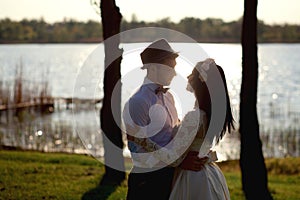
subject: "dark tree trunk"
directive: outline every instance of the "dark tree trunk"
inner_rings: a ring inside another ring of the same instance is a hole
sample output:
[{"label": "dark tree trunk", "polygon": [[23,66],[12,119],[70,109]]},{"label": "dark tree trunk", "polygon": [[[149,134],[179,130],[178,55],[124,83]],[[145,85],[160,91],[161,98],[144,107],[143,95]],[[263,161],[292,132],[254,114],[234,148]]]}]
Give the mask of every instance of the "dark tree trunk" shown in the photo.
[{"label": "dark tree trunk", "polygon": [[257,0],[244,0],[244,15],[242,31],[242,51],[243,61],[242,80],[240,98],[240,124],[241,144],[240,163],[242,174],[242,181],[243,189],[246,199],[272,199],[267,186],[267,174],[262,151],[262,144],[259,135],[259,126],[256,107],[257,99],[258,66],[257,53]]},{"label": "dark tree trunk", "polygon": [[[100,6],[103,30],[103,34],[105,55],[104,89],[104,95],[102,108],[100,114],[101,126],[104,136],[103,138],[105,166],[105,174],[101,182],[103,184],[120,184],[125,178],[125,172],[123,152],[122,150],[124,145],[123,143],[121,130],[118,125],[121,121],[121,84],[118,84],[121,78],[120,67],[123,50],[119,48],[120,39],[118,35],[120,32],[120,25],[122,17],[117,6],[116,5],[114,0],[101,0]],[[112,94],[115,89],[114,98],[112,98]],[[115,110],[113,115],[112,108]],[[113,39],[109,39],[112,37],[113,35]]]}]

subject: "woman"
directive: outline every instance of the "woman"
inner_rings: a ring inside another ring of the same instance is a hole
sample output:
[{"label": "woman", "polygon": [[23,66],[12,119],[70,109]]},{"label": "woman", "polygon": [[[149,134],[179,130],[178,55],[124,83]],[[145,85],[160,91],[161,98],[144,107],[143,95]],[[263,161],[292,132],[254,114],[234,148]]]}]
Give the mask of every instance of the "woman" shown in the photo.
[{"label": "woman", "polygon": [[[199,125],[193,127],[189,126],[185,127],[191,131],[196,128],[197,130],[196,136],[188,150],[189,151],[199,151],[199,150],[203,144],[211,119],[212,114],[211,111],[212,100],[208,88],[212,89],[216,86],[208,87],[207,79],[217,79],[218,74],[211,72],[213,67],[218,70],[214,70],[220,74],[222,81],[221,81],[224,86],[226,99],[225,120],[224,124],[220,133],[216,135],[216,141],[219,142],[222,138],[226,131],[231,132],[234,127],[233,123],[234,121],[231,111],[230,102],[226,82],[225,75],[221,67],[215,64],[214,60],[211,59],[207,59],[203,62],[199,62],[188,77],[189,86],[186,88],[190,91],[194,93],[196,99],[195,108],[186,115],[182,122],[182,127],[185,124],[191,124],[184,121],[190,119],[195,120],[194,118],[199,118]],[[202,170],[196,171],[185,170],[177,166],[178,173],[174,178],[174,185],[170,196],[170,200],[180,199],[184,200],[188,199],[195,200],[199,199],[204,200],[230,199],[229,193],[225,178],[218,166],[213,161],[216,159],[214,151],[207,154],[210,159],[203,166]]]}]

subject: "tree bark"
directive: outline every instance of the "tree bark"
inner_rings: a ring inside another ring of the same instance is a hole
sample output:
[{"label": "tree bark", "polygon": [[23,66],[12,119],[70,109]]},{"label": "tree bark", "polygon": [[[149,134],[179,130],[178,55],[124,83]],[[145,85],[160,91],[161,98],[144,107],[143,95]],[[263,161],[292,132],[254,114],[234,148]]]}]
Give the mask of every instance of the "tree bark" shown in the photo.
[{"label": "tree bark", "polygon": [[[121,123],[121,85],[119,81],[121,80],[120,65],[121,63],[123,50],[119,48],[120,39],[118,35],[120,32],[120,25],[122,17],[118,7],[116,5],[114,0],[101,0],[100,5],[103,30],[104,47],[105,57],[104,87],[104,94],[103,103],[100,114],[101,124],[101,128],[103,132],[103,138],[105,166],[105,174],[100,184],[120,184],[125,178],[125,172],[123,152],[123,148],[124,144],[122,138],[122,132],[118,125]],[[114,98],[112,98],[113,90],[114,92]],[[115,110],[113,115],[112,107]]]},{"label": "tree bark", "polygon": [[244,14],[242,32],[242,54],[243,58],[242,65],[243,66],[242,73],[242,80],[240,98],[240,129],[241,141],[240,164],[242,175],[242,181],[243,189],[246,199],[272,199],[267,186],[267,171],[265,166],[262,148],[262,144],[259,135],[259,126],[256,107],[257,99],[258,66],[257,53],[257,0],[244,0]]}]

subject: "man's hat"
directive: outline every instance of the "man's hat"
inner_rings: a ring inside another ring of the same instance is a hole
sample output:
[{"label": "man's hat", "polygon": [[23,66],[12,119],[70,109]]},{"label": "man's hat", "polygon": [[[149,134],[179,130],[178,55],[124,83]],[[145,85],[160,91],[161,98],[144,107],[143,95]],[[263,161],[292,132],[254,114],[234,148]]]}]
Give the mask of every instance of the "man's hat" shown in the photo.
[{"label": "man's hat", "polygon": [[161,63],[162,60],[166,58],[171,57],[175,58],[178,57],[178,53],[173,50],[169,44],[166,39],[161,39],[157,40],[152,43],[140,54],[143,64],[152,63]]}]

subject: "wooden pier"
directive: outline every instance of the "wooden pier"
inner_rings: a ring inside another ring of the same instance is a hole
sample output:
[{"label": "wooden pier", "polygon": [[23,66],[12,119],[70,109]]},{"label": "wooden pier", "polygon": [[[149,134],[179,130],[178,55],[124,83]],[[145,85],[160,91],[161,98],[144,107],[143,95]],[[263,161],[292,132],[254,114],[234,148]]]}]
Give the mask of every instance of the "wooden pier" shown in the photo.
[{"label": "wooden pier", "polygon": [[37,108],[37,107],[41,108],[50,109],[49,111],[51,112],[51,109],[54,110],[55,106],[60,107],[58,108],[64,107],[63,104],[65,105],[66,109],[70,109],[70,105],[76,106],[83,105],[95,105],[102,102],[102,99],[90,99],[72,98],[54,97],[56,98],[50,97],[45,97],[43,98],[33,98],[33,100],[29,102],[12,103],[4,104],[0,105],[0,111],[16,110],[30,108]]},{"label": "wooden pier", "polygon": [[71,104],[74,107],[78,107],[82,105],[86,105],[91,106],[98,104],[102,102],[102,99],[91,99],[75,98],[55,98],[55,102],[57,102],[57,104],[55,105],[61,106],[61,104],[65,104],[66,109],[69,109]]},{"label": "wooden pier", "polygon": [[89,99],[71,98],[55,97],[57,98],[49,97],[45,97],[41,98],[33,98],[31,101],[27,102],[14,103],[4,104],[0,105],[0,125],[12,123],[17,116],[17,120],[24,120],[24,116],[29,116],[23,113],[28,113],[40,115],[41,114],[48,114],[65,109],[67,110],[71,108],[81,110],[94,108],[99,105],[102,101],[102,99]]}]

